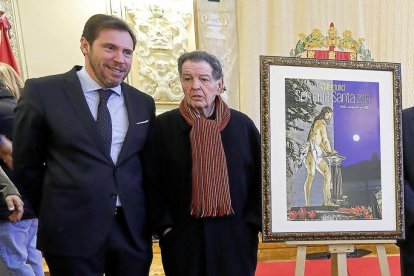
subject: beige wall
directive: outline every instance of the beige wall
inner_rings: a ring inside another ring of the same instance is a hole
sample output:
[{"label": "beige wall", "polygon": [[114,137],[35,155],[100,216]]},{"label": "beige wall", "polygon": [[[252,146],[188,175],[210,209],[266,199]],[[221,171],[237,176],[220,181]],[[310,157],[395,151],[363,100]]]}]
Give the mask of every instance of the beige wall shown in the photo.
[{"label": "beige wall", "polygon": [[96,13],[107,13],[107,0],[36,0],[16,0],[20,22],[20,28],[22,40],[24,48],[25,62],[23,70],[25,77],[35,77],[66,72],[76,64],[83,65],[83,57],[79,49],[79,42],[85,21],[92,15]]}]

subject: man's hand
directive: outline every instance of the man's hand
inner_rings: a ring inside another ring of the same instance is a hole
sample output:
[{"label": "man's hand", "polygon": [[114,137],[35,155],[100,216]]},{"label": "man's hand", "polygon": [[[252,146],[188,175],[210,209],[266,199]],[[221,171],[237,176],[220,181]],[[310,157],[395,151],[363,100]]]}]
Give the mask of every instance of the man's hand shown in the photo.
[{"label": "man's hand", "polygon": [[6,196],[5,201],[7,205],[9,211],[13,211],[13,213],[9,216],[9,220],[14,222],[18,221],[22,218],[24,211],[23,207],[24,205],[23,201],[21,199],[18,195],[8,195],[10,196]]},{"label": "man's hand", "polygon": [[6,164],[10,169],[13,169],[13,161],[12,154],[13,150],[12,143],[9,139],[4,136],[2,136],[1,139],[2,139],[2,143],[0,145],[0,157]]}]

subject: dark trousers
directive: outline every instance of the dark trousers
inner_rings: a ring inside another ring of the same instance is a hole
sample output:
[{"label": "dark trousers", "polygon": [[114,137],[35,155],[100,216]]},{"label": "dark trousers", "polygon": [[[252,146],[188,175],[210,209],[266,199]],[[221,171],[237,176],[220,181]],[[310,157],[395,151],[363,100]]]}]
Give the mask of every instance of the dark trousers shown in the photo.
[{"label": "dark trousers", "polygon": [[44,256],[48,265],[51,276],[102,276],[105,272],[105,276],[126,276],[131,275],[140,276],[144,276],[148,275],[152,259],[152,253],[139,250],[132,238],[126,224],[123,212],[121,210],[114,218],[116,221],[105,244],[102,249],[98,251],[95,255],[88,257],[71,257],[52,254],[44,251]]},{"label": "dark trousers", "polygon": [[411,241],[405,241],[399,244],[400,248],[400,260],[401,272],[401,276],[412,276],[414,272],[414,242],[410,240]]},{"label": "dark trousers", "polygon": [[401,240],[397,243],[400,249],[400,260],[401,272],[401,276],[410,276],[414,275],[414,227],[412,226],[406,226],[405,240]]}]

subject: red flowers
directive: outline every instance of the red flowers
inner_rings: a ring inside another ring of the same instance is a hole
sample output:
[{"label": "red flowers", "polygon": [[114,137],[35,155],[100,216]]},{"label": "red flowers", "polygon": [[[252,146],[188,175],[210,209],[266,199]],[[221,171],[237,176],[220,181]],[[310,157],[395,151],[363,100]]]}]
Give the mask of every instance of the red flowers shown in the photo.
[{"label": "red flowers", "polygon": [[311,219],[315,219],[317,215],[317,214],[316,210],[311,210],[313,211],[308,212],[308,218]]},{"label": "red flowers", "polygon": [[296,211],[289,210],[288,215],[289,220],[295,220],[298,216]]},{"label": "red flowers", "polygon": [[349,207],[350,208],[345,207],[325,209],[315,209],[314,207],[309,212],[305,207],[296,208],[288,210],[287,217],[289,221],[297,221],[320,220],[349,220],[364,219],[369,220],[374,218],[371,207],[363,206],[357,205],[359,206]]},{"label": "red flowers", "polygon": [[354,206],[356,207],[346,208],[339,208],[338,211],[342,213],[347,213],[351,215],[356,218],[373,219],[373,216],[372,211],[370,207],[360,206]]},{"label": "red flowers", "polygon": [[308,220],[306,219],[312,220],[316,218],[317,216],[317,211],[315,210],[307,211],[306,208],[301,208],[297,211],[291,210],[288,211],[288,219],[291,220]]},{"label": "red flowers", "polygon": [[304,219],[307,217],[307,210],[304,208],[300,208],[298,212],[298,214],[299,218]]}]

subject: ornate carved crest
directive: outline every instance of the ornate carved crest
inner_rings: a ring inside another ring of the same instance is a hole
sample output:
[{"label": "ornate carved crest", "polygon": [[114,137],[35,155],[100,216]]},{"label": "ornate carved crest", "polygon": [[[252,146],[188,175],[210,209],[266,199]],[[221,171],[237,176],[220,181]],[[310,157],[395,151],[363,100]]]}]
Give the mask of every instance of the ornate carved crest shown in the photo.
[{"label": "ornate carved crest", "polygon": [[167,6],[163,6],[156,4],[151,4],[147,5],[141,5],[127,9],[128,14],[133,18],[134,27],[137,32],[137,48],[136,46],[138,69],[138,73],[135,79],[138,87],[152,96],[157,102],[172,103],[177,103],[182,100],[183,95],[179,79],[177,67],[177,60],[180,55],[188,51],[188,30],[192,18],[192,14],[181,10],[177,7]]},{"label": "ornate carved crest", "polygon": [[291,49],[290,56],[293,57],[302,57],[320,59],[352,60],[357,61],[372,61],[372,54],[370,50],[366,48],[364,43],[365,39],[363,37],[356,40],[352,37],[352,32],[349,30],[345,30],[342,37],[338,36],[338,32],[333,23],[331,23],[326,35],[323,35],[320,29],[315,29],[308,35],[301,33],[299,35],[299,39],[294,49]]}]

